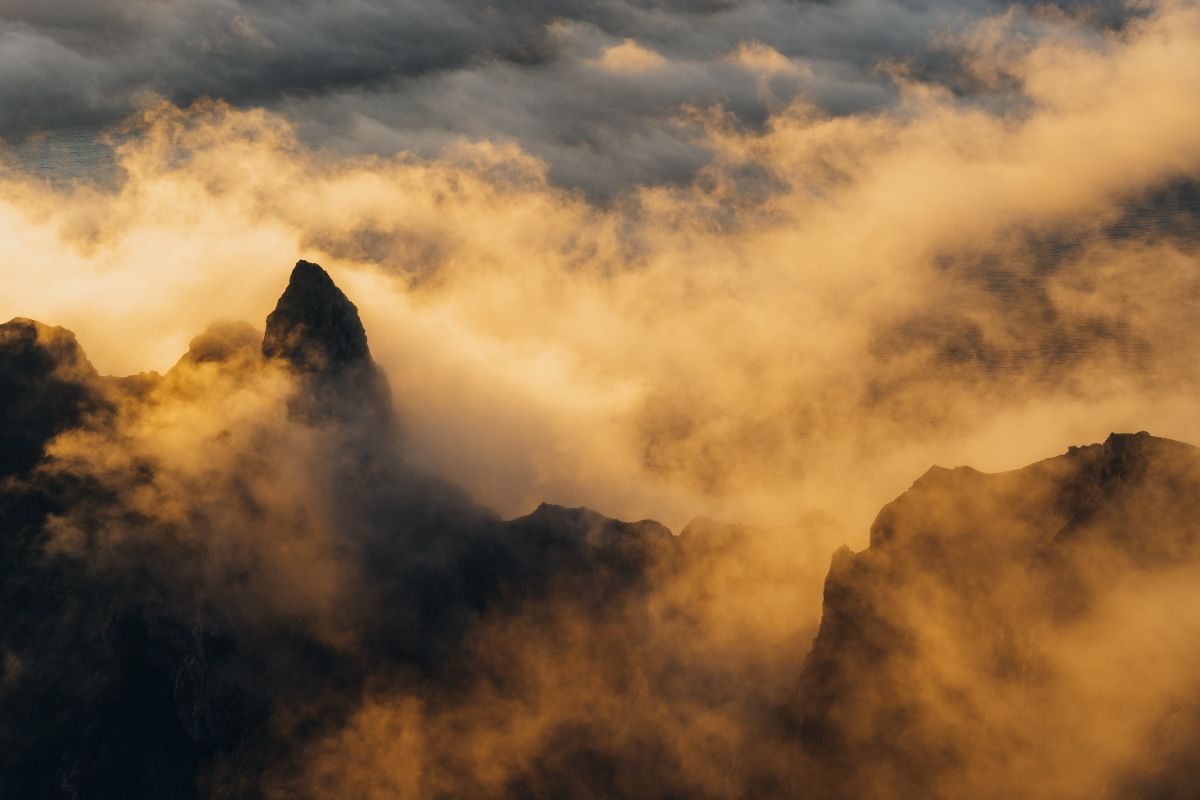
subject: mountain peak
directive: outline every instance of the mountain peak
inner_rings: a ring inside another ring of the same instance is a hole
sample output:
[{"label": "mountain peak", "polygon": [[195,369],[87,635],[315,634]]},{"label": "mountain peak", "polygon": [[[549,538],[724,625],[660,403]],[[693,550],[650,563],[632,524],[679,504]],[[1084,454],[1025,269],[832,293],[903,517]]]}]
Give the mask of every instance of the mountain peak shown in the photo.
[{"label": "mountain peak", "polygon": [[283,359],[303,372],[321,372],[334,370],[346,365],[371,361],[366,334],[355,306],[337,286],[322,267],[300,259],[295,265],[288,284],[275,309],[267,318],[262,350],[265,357]]},{"label": "mountain peak", "polygon": [[32,319],[17,317],[0,326],[0,357],[8,369],[21,369],[28,373],[55,373],[61,377],[72,379],[91,379],[96,377],[96,372],[79,345],[74,334],[65,328],[47,325]]},{"label": "mountain peak", "polygon": [[86,414],[107,407],[98,387],[99,377],[71,331],[19,317],[0,325],[0,431],[0,477],[30,469],[42,456],[45,443],[58,433],[76,425]]}]

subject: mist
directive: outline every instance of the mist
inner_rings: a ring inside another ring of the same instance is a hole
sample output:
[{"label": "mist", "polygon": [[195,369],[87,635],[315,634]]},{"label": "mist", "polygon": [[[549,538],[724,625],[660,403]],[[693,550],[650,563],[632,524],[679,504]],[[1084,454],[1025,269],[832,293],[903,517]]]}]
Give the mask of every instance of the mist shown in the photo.
[{"label": "mist", "polygon": [[513,516],[543,501],[586,504],[631,518],[654,517],[677,529],[695,513],[769,526],[818,511],[844,519],[848,538],[861,535],[877,508],[932,462],[1013,468],[1055,448],[1156,421],[1162,435],[1196,439],[1190,405],[1192,345],[1180,332],[1194,316],[1195,142],[1194,10],[1175,4],[1100,38],[1088,27],[1038,41],[1008,35],[1013,16],[991,19],[959,43],[973,72],[1021,86],[1024,102],[993,113],[936,85],[896,76],[903,99],[886,111],[836,116],[797,100],[749,131],[716,107],[691,111],[716,156],[684,187],[635,188],[602,206],[552,182],[545,163],[512,144],[462,143],[440,158],[338,156],[303,144],[285,118],[209,100],[184,110],[160,102],[129,123],[138,133],[117,148],[123,181],[114,189],[79,183],[63,188],[11,172],[5,180],[3,225],[10,248],[0,315],[30,316],[75,330],[102,372],[163,371],[212,319],[262,319],[290,261],[302,256],[338,265],[338,279],[359,303],[380,362],[390,377],[415,463],[463,483],[481,501]]},{"label": "mist", "polygon": [[[521,3],[509,13],[462,4],[178,2],[12,4],[0,12],[0,226],[2,260],[0,384],[16,400],[3,409],[0,503],[11,564],[0,581],[17,621],[1,631],[0,742],[18,790],[73,763],[62,794],[224,797],[1163,797],[1195,785],[1194,576],[1197,415],[1200,175],[1200,13],[1192,2],[1042,5],[839,3]],[[57,691],[66,730],[22,737]],[[96,751],[91,731],[110,729],[162,742]],[[63,131],[104,146],[77,166]]]}]

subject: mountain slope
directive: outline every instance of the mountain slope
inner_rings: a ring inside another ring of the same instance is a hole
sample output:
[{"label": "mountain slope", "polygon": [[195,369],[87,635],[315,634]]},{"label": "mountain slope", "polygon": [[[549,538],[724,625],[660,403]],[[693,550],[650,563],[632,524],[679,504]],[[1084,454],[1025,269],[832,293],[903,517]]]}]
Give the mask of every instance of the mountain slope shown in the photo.
[{"label": "mountain slope", "polygon": [[[1200,598],[1190,587],[1200,570],[1200,449],[1143,434],[1114,434],[1105,441],[1008,473],[986,474],[967,468],[933,468],[878,514],[868,550],[855,554],[844,549],[835,555],[825,586],[824,617],[803,675],[799,715],[806,742],[828,797],[1026,797],[1175,796],[1161,762],[1172,758],[1170,741],[1147,753],[1141,741],[1179,714],[1199,687],[1189,675],[1163,669],[1138,686],[1127,665],[1190,664],[1197,651],[1186,623],[1149,643],[1129,623],[1131,614],[1144,614],[1147,626],[1173,619]],[[1185,753],[1190,734],[1176,731]],[[1192,787],[1200,775],[1183,778]]]},{"label": "mountain slope", "polygon": [[672,538],[660,525],[619,523],[596,514],[544,507],[530,517],[506,524],[455,486],[408,469],[389,444],[392,424],[386,381],[373,361],[356,310],[320,267],[301,261],[269,322],[260,347],[245,326],[219,324],[194,340],[189,351],[167,374],[131,382],[98,377],[69,332],[21,319],[0,326],[0,417],[5,447],[0,478],[0,669],[0,796],[95,798],[261,796],[260,777],[342,722],[373,675],[448,687],[468,673],[460,643],[475,619],[511,614],[529,598],[547,597],[568,583],[581,608],[612,602],[643,585],[654,541]]},{"label": "mountain slope", "polygon": [[620,522],[589,509],[544,505],[506,522],[455,486],[407,466],[387,387],[354,306],[319,266],[300,261],[262,334],[248,324],[210,326],[165,375],[98,376],[69,331],[18,318],[0,329],[0,798],[659,798],[1169,798],[1195,796],[1200,745],[1200,616],[1200,449],[1142,434],[1122,434],[1009,473],[933,468],[878,514],[867,550],[834,554],[818,622],[819,544],[837,533],[826,519],[766,531],[697,518],[677,536],[654,521]]}]

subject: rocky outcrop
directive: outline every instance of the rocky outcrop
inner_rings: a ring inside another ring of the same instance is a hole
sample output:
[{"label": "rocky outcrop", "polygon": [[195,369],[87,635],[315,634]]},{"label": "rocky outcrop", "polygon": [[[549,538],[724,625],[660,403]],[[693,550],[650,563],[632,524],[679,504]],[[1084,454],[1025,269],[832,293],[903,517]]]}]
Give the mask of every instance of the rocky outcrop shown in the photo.
[{"label": "rocky outcrop", "polygon": [[301,372],[316,373],[337,371],[371,359],[367,337],[356,308],[319,265],[301,260],[294,267],[289,282],[276,307],[267,317],[265,334],[262,341],[262,352],[265,357],[283,359]]},{"label": "rocky outcrop", "polygon": [[[356,309],[319,266],[300,261],[261,338],[245,324],[217,324],[192,340],[189,350],[166,376],[99,377],[70,332],[20,318],[0,327],[0,476],[0,527],[0,798],[257,797],[263,774],[342,721],[374,677],[422,679],[443,693],[471,671],[461,642],[476,619],[499,617],[567,593],[586,615],[644,585],[651,551],[671,534],[656,523],[621,523],[585,509],[543,508],[508,524],[453,485],[410,469],[388,439],[392,418],[386,382],[372,358]],[[214,384],[245,393],[260,370],[285,369],[292,396],[280,419],[248,417],[237,432],[221,428],[227,409],[202,407]],[[170,420],[178,402],[187,449],[124,450],[148,417]],[[48,441],[68,430],[86,438],[84,451],[50,464],[44,457]],[[213,425],[213,435],[192,436],[188,420]],[[181,471],[165,459],[189,462]]]},{"label": "rocky outcrop", "polygon": [[[1200,709],[1187,701],[1194,656],[1188,618],[1200,595],[1177,591],[1139,617],[1146,593],[1192,587],[1200,559],[1200,449],[1143,434],[1122,434],[1009,473],[932,468],[877,516],[865,551],[835,553],[824,587],[824,613],[792,706],[787,686],[812,630],[804,592],[753,594],[759,582],[817,587],[802,549],[824,523],[764,531],[697,518],[678,537],[654,521],[621,522],[589,509],[543,504],[527,516],[505,522],[454,485],[409,468],[391,440],[391,402],[355,308],[320,267],[300,261],[262,336],[245,324],[218,324],[201,334],[167,376],[99,377],[69,332],[19,318],[0,330],[0,796],[49,798],[260,797],[265,774],[284,782],[375,693],[396,692],[448,714],[454,739],[479,696],[497,704],[488,724],[555,705],[559,723],[538,729],[504,785],[481,791],[453,764],[428,765],[450,789],[421,796],[538,797],[972,798],[1045,797],[1183,797],[1200,783],[1193,757],[1200,749]],[[1154,740],[1151,757],[1127,742],[1126,761],[1109,756],[1098,779],[1088,728]],[[1149,640],[1163,653],[1144,673],[1175,669],[1172,688],[1104,664]],[[576,694],[571,657],[603,666]],[[768,624],[741,626],[742,613],[766,615]],[[527,637],[539,642],[530,661],[519,657]],[[549,666],[555,680],[543,686],[533,672]],[[716,618],[726,626],[715,639],[704,628]]]},{"label": "rocky outcrop", "polygon": [[356,308],[319,265],[301,260],[295,265],[286,288],[273,311],[268,315],[262,345],[263,356],[286,364],[299,378],[303,386],[292,406],[292,412],[313,421],[330,419],[349,429],[355,427],[371,431],[369,438],[386,439],[394,425],[387,379],[372,358],[364,329]]},{"label": "rocky outcrop", "polygon": [[[1051,644],[1059,637],[1106,627],[1094,619],[1119,586],[1200,563],[1200,448],[1140,434],[1113,434],[1102,444],[1072,448],[1067,454],[1007,473],[987,474],[968,468],[933,468],[877,515],[867,549],[855,554],[844,548],[834,555],[825,585],[823,621],[804,669],[798,710],[800,729],[828,797],[1004,797],[1011,787],[988,757],[1032,760],[1030,750],[1043,746],[1053,715],[1069,716],[1058,703],[1079,695],[1068,684],[1079,665],[1058,663]],[[1102,634],[1112,647],[1119,647],[1124,633],[1116,627]],[[992,709],[987,698],[1004,698],[1003,712]]]},{"label": "rocky outcrop", "polygon": [[45,443],[56,434],[79,423],[87,414],[101,411],[107,408],[100,385],[99,377],[70,331],[22,318],[17,318],[0,325],[0,477],[27,470],[41,458]]}]

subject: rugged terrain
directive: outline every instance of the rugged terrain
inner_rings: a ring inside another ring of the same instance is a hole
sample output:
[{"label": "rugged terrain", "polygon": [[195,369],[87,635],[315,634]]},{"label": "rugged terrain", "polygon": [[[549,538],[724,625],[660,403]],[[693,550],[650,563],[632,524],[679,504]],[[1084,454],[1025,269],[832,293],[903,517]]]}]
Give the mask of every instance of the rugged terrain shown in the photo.
[{"label": "rugged terrain", "polygon": [[836,553],[825,585],[824,618],[804,670],[800,716],[821,797],[1193,797],[1200,780],[1194,766],[1197,743],[1196,683],[1188,668],[1197,654],[1195,577],[1200,566],[1200,449],[1143,433],[1122,434],[1012,472],[988,475],[969,468],[932,468],[877,516],[866,551]]},{"label": "rugged terrain", "polygon": [[[815,581],[802,530],[770,533],[698,519],[676,536],[655,521],[621,522],[584,508],[542,505],[528,516],[506,522],[454,486],[407,467],[386,380],[373,360],[356,309],[319,266],[300,261],[262,336],[245,324],[214,324],[167,373],[111,378],[98,375],[69,331],[19,318],[0,326],[0,791],[4,798],[268,797],[1186,797],[1200,785],[1192,764],[1199,745],[1192,666],[1200,653],[1194,581],[1200,555],[1200,450],[1144,434],[1123,434],[1007,474],[933,468],[879,514],[864,552],[838,551],[826,578],[821,625],[807,657],[804,587]],[[763,558],[764,541],[788,542]]]}]

